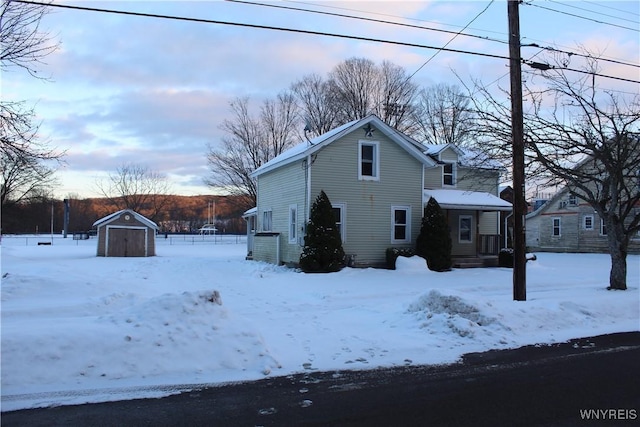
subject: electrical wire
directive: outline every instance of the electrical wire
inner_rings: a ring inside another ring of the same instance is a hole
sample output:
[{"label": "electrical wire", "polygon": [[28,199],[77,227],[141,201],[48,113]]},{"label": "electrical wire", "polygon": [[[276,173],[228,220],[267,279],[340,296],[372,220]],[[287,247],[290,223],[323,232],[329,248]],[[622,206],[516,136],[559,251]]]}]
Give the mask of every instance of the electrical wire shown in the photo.
[{"label": "electrical wire", "polygon": [[621,25],[610,23],[592,18],[588,18],[580,15],[570,13],[539,5],[534,3],[530,1],[525,1],[521,3],[523,4],[535,7],[546,10],[570,16],[586,20],[605,25],[607,25],[624,29],[636,32],[640,32],[640,29],[628,27]]},{"label": "electrical wire", "polygon": [[[161,19],[165,19],[199,23],[224,25],[286,32],[302,34],[315,35],[347,39],[387,44],[424,49],[437,50],[450,52],[505,60],[511,59],[507,56],[486,53],[469,51],[457,49],[452,49],[413,43],[395,41],[366,37],[332,33],[314,31],[280,27],[235,22],[198,18],[128,11],[113,9],[107,9],[84,6],[70,5],[24,0],[11,0],[17,3],[31,4],[74,10],[116,14],[122,15]],[[640,81],[613,76],[565,68],[570,71],[580,72],[595,75],[600,77],[607,78],[634,83],[640,83]]]}]

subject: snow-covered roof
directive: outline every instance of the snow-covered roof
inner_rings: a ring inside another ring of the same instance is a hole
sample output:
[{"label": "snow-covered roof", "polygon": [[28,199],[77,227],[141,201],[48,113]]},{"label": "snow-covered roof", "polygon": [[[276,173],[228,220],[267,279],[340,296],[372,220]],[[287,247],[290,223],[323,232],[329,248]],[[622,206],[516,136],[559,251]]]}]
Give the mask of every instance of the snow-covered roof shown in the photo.
[{"label": "snow-covered roof", "polygon": [[140,222],[155,230],[159,229],[158,228],[157,224],[154,222],[134,211],[130,209],[124,209],[113,213],[94,222],[93,226],[97,227],[111,221],[122,214],[126,212],[132,215]]},{"label": "snow-covered roof", "polygon": [[476,210],[499,211],[511,211],[513,207],[511,203],[487,192],[481,192],[460,190],[448,189],[430,189],[424,190],[425,200],[433,197],[443,209],[465,209]]},{"label": "snow-covered roof", "polygon": [[433,165],[435,164],[433,160],[424,154],[424,149],[420,144],[386,124],[375,115],[370,115],[362,119],[349,122],[326,133],[308,141],[304,141],[282,153],[261,166],[254,171],[250,176],[255,177],[284,165],[303,158],[314,153],[327,145],[345,135],[358,129],[367,124],[372,124],[379,131],[397,143],[413,156],[424,164]]}]

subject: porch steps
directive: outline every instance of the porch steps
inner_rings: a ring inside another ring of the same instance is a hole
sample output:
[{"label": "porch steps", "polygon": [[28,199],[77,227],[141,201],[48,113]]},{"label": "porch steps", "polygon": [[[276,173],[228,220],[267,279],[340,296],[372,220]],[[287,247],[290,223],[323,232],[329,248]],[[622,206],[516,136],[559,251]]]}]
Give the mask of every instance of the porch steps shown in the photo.
[{"label": "porch steps", "polygon": [[468,257],[452,258],[452,264],[453,268],[473,268],[494,267],[498,267],[498,257],[488,256],[486,257]]}]

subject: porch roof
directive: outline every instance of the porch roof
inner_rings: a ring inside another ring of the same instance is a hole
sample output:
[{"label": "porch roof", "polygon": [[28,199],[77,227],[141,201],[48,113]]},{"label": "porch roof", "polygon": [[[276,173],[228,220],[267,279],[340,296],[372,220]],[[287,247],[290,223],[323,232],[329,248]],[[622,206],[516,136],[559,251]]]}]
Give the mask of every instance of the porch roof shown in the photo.
[{"label": "porch roof", "polygon": [[496,196],[486,192],[479,192],[462,190],[446,189],[424,189],[425,201],[433,197],[443,209],[472,210],[495,211],[512,211],[512,204]]}]

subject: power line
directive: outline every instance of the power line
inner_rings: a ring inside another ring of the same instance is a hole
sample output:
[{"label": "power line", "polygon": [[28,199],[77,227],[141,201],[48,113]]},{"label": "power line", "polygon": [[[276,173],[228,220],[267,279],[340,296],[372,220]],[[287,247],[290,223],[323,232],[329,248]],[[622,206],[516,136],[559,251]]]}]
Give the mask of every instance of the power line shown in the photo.
[{"label": "power line", "polygon": [[380,23],[430,31],[452,34],[455,36],[459,35],[507,44],[507,42],[502,40],[494,39],[484,36],[462,33],[462,31],[468,27],[468,23],[462,30],[458,31],[459,32],[417,25],[382,20],[338,13],[320,11],[289,6],[241,0],[224,0],[231,3],[244,4],[258,6],[297,11],[330,16]]},{"label": "power line", "polygon": [[[472,21],[457,32],[428,27],[401,23],[383,20],[343,14],[339,13],[325,12],[314,10],[288,6],[243,0],[225,0],[233,3],[274,8],[279,9],[297,11],[338,17],[372,22],[425,30],[453,34],[454,36],[450,41],[445,44],[444,48],[454,39],[458,36],[477,38],[484,40],[507,44],[509,43],[503,40],[465,33],[463,33],[475,19],[483,13],[477,16]],[[521,47],[535,47],[554,52],[566,54],[570,56],[576,56],[593,59],[592,56],[583,54],[576,52],[572,52],[551,47],[540,46],[536,43],[524,45]],[[601,57],[597,59],[604,62],[609,62],[627,66],[640,67],[638,64],[632,64],[619,60]],[[333,8],[348,10],[358,12],[363,12],[358,10],[335,7]]]},{"label": "power line", "polygon": [[[50,7],[55,7],[65,9],[115,14],[150,18],[174,20],[181,21],[242,27],[286,32],[330,37],[380,43],[424,49],[438,50],[450,52],[498,59],[509,60],[509,58],[501,55],[438,47],[413,43],[402,42],[366,37],[332,33],[314,31],[279,27],[217,20],[169,15],[128,11],[112,9],[97,8],[84,6],[69,5],[23,0],[12,0],[18,3],[32,4]],[[628,79],[596,73],[586,73],[608,78],[635,83],[640,83],[640,81]],[[565,68],[567,70],[580,72],[582,71]]]},{"label": "power line", "polygon": [[[579,10],[604,16],[611,18],[629,22],[637,25],[640,24],[637,20],[633,20],[611,15],[598,12],[584,8],[576,6],[572,4],[559,2],[554,0],[546,0],[549,2],[558,4],[568,8],[571,8]],[[589,18],[584,18],[587,19]]]},{"label": "power line", "polygon": [[570,16],[582,19],[591,21],[597,23],[616,27],[636,32],[640,32],[640,29],[636,28],[626,27],[622,25],[615,24],[591,18],[589,18],[579,15],[557,10],[547,7],[532,3],[531,1],[523,2],[526,5],[535,7]]}]

